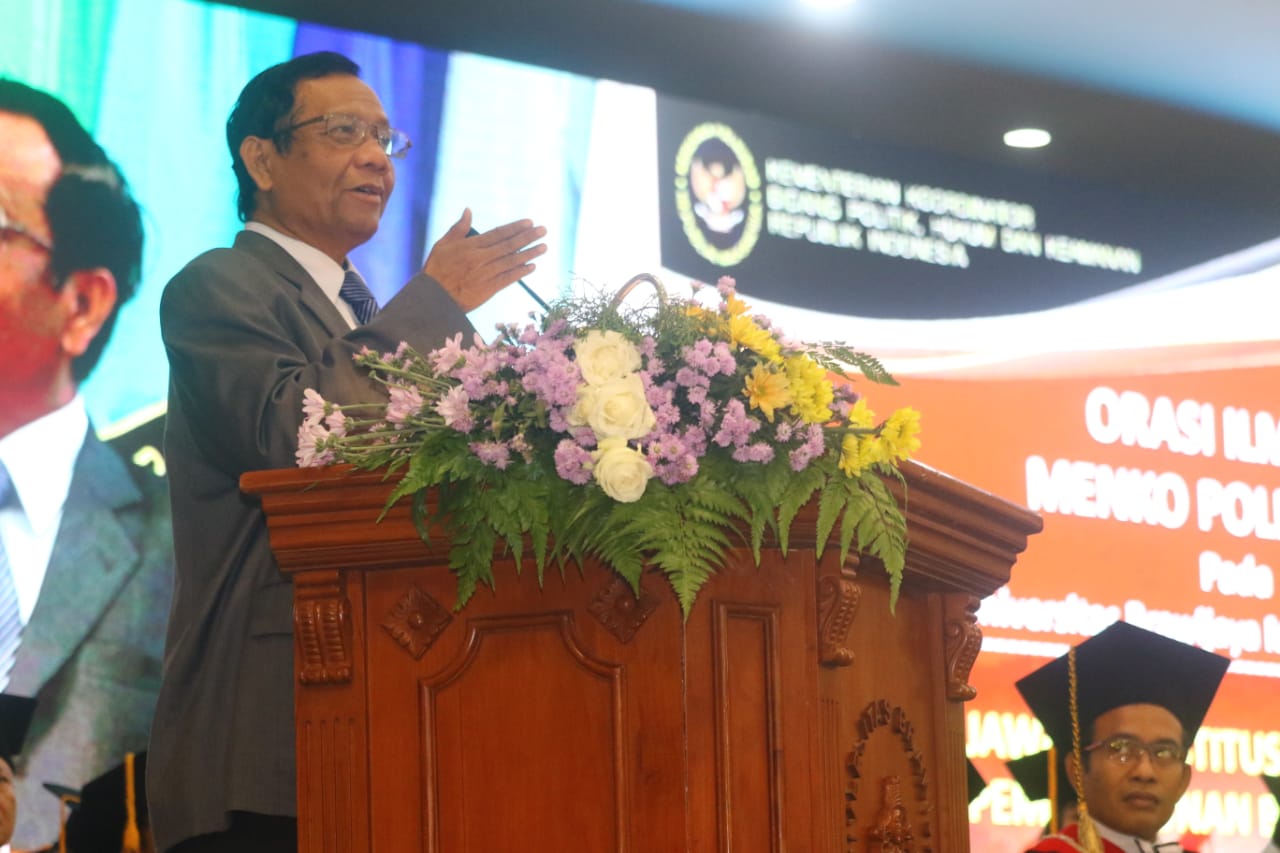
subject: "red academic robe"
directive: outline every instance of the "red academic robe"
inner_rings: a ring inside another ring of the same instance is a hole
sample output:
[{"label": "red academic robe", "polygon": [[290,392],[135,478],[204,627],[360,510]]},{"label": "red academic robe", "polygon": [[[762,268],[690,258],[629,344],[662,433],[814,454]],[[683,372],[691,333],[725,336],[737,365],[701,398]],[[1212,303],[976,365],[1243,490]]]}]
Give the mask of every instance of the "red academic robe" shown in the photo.
[{"label": "red academic robe", "polygon": [[[1063,828],[1060,833],[1044,837],[1026,853],[1081,853],[1085,850],[1080,844],[1078,838],[1078,824],[1071,824]],[[1123,850],[1105,839],[1101,839],[1103,845],[1104,853],[1126,853]],[[1176,850],[1176,848],[1162,846],[1160,851],[1171,850]]]}]

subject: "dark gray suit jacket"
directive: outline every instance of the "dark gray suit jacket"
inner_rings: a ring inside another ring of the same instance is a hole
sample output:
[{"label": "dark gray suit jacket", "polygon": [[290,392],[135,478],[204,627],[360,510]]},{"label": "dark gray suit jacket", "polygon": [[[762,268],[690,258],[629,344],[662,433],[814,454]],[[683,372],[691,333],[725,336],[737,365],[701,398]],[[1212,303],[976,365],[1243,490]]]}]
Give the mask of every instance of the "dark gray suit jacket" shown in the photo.
[{"label": "dark gray suit jacket", "polygon": [[385,352],[404,340],[426,353],[457,332],[472,332],[465,315],[435,281],[419,274],[366,325],[351,331],[333,304],[289,254],[265,236],[243,231],[230,249],[213,250],[195,259],[166,286],[161,303],[161,329],[170,364],[169,416],[165,452],[172,496],[177,580],[165,651],[164,672],[148,757],[148,788],[153,829],[160,851],[192,836],[226,829],[229,809],[276,815],[296,815],[291,590],[272,557],[264,517],[257,502],[240,493],[238,482],[243,472],[294,466],[304,389],[314,388],[327,400],[342,403],[385,400],[385,392],[351,359],[364,345]]},{"label": "dark gray suit jacket", "polygon": [[77,787],[120,763],[126,752],[144,750],[160,680],[162,649],[172,581],[172,536],[165,480],[130,460],[134,448],[128,435],[108,446],[96,438],[91,428],[76,461],[61,521],[41,591],[14,662],[7,692],[36,697],[37,707],[17,767],[18,820],[13,842],[22,849],[45,845],[59,836],[59,802],[42,787],[46,781]]}]

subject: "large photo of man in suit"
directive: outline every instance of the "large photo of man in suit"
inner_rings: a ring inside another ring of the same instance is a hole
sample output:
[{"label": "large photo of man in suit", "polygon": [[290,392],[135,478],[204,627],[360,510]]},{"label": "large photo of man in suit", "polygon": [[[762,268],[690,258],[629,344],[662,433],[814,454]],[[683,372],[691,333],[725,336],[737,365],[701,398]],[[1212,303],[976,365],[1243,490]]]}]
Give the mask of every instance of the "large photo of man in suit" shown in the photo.
[{"label": "large photo of man in suit", "polygon": [[0,377],[0,633],[13,621],[21,632],[0,637],[0,680],[6,693],[35,697],[36,708],[24,749],[15,769],[18,810],[14,849],[42,846],[58,835],[59,803],[41,787],[45,781],[78,787],[118,763],[125,752],[145,750],[159,682],[164,631],[172,585],[172,533],[161,464],[153,449],[161,443],[159,422],[104,443],[96,433],[79,390],[105,348],[120,309],[138,284],[143,244],[142,218],[122,175],[60,100],[16,81],[0,80]]}]

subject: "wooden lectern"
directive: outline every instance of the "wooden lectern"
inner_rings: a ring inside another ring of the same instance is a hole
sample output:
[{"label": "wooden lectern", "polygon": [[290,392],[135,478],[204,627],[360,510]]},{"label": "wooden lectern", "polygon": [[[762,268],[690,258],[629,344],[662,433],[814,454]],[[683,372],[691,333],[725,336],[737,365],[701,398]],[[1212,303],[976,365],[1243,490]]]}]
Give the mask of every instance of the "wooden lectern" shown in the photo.
[{"label": "wooden lectern", "polygon": [[704,587],[686,623],[671,588],[659,573],[644,577],[640,596],[603,566],[548,570],[541,589],[529,558],[519,576],[510,557],[495,561],[496,590],[481,588],[462,612],[454,612],[455,588],[442,532],[426,547],[402,505],[377,522],[390,487],[380,475],[341,468],[258,472],[244,477],[243,488],[263,501],[278,562],[294,584],[300,853],[756,853],[882,853],[969,850],[962,704],[976,694],[966,680],[982,643],[975,613],[981,599],[1001,586],[1041,519],[1033,513],[913,462],[904,466],[910,546],[901,597],[891,615],[886,574],[871,559],[815,557],[813,512],[796,519],[787,556],[767,547],[758,569],[745,549]]}]

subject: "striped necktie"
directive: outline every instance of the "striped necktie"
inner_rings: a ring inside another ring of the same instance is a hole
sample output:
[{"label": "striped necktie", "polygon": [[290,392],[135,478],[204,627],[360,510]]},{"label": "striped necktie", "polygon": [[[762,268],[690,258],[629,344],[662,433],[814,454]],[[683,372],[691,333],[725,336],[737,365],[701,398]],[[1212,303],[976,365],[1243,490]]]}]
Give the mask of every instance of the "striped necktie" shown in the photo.
[{"label": "striped necktie", "polygon": [[358,272],[353,268],[347,268],[339,293],[340,297],[350,305],[358,323],[362,325],[368,323],[378,311],[378,305],[376,299]]},{"label": "striped necktie", "polygon": [[[0,540],[0,690],[7,686],[19,643],[22,627],[16,588],[9,559],[2,540]],[[5,466],[0,462],[0,510],[17,503],[17,497]]]}]

